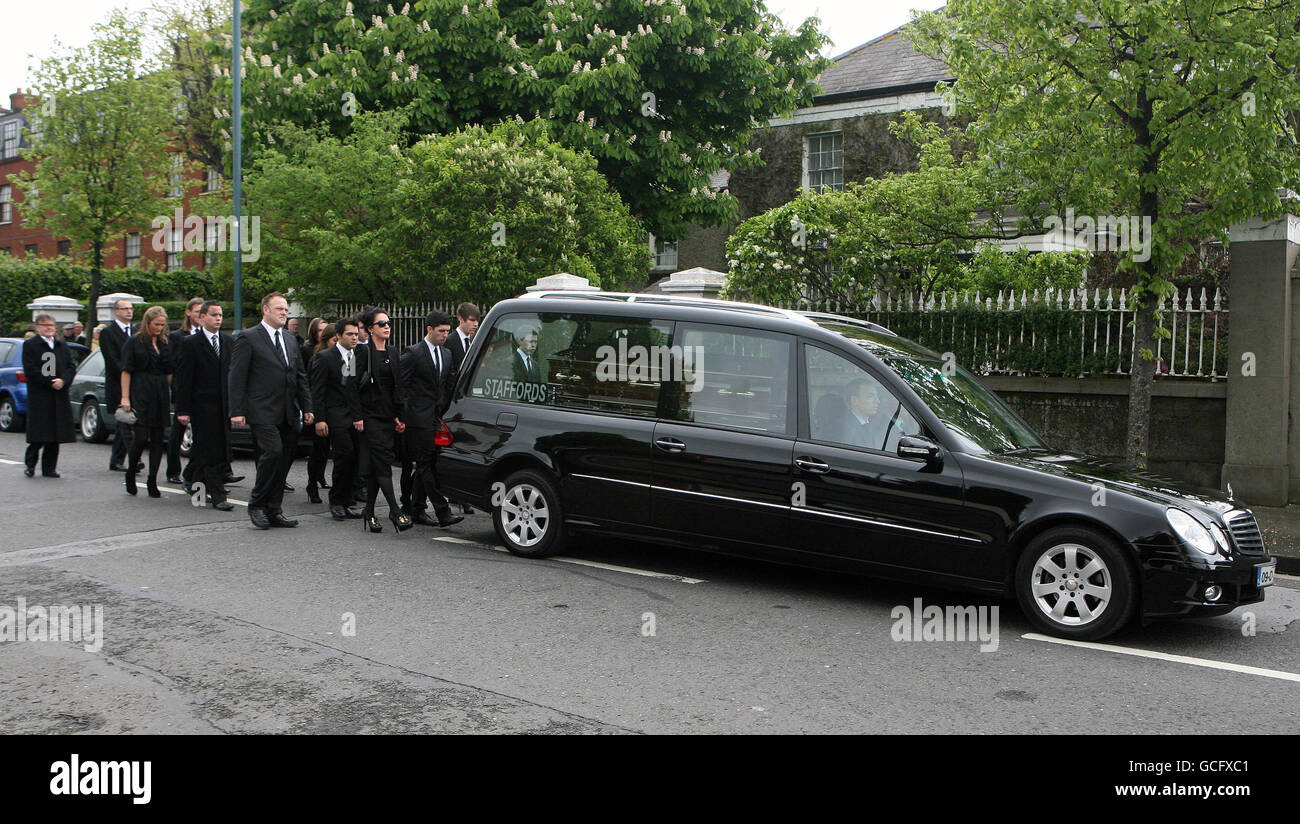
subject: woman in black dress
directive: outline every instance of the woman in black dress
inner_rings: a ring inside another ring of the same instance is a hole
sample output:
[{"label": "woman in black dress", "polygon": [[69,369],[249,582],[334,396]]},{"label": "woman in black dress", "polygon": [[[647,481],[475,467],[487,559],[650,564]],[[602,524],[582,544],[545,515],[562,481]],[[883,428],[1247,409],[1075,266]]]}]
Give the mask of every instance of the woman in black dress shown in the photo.
[{"label": "woman in black dress", "polygon": [[167,314],[161,306],[151,306],[144,314],[140,329],[123,347],[121,384],[123,409],[135,413],[134,438],[125,478],[126,492],[136,495],[136,468],[145,447],[149,447],[149,471],[147,486],[149,497],[162,497],[155,480],[166,446],[164,431],[168,425],[171,411],[169,386],[173,369],[167,336]]},{"label": "woman in black dress", "polygon": [[391,329],[387,313],[373,308],[363,312],[359,320],[369,335],[369,345],[356,348],[356,367],[359,377],[358,387],[363,418],[360,458],[360,466],[368,479],[366,504],[362,513],[363,527],[371,532],[382,532],[382,527],[375,516],[375,505],[379,491],[383,492],[389,508],[389,517],[398,532],[410,529],[414,523],[401,510],[393,489],[392,468],[397,462],[395,451],[395,434],[405,430],[402,420],[403,396],[399,381],[399,353],[388,347]]}]

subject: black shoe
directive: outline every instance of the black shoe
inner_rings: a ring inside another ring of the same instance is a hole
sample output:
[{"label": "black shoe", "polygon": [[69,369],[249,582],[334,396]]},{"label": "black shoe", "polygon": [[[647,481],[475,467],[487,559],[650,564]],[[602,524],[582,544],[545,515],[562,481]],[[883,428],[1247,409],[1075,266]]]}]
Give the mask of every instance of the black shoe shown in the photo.
[{"label": "black shoe", "polygon": [[24,474],[29,478],[34,476],[35,472],[34,467],[27,466],[24,470]]},{"label": "black shoe", "polygon": [[121,472],[125,471],[125,466],[110,464],[109,469],[111,471],[117,472]]},{"label": "black shoe", "polygon": [[411,529],[414,525],[410,517],[404,514],[390,512],[390,519],[394,525],[394,529],[399,533]]},{"label": "black shoe", "polygon": [[309,501],[316,504],[320,504],[322,502],[317,489],[314,485],[309,484],[306,491]]},{"label": "black shoe", "polygon": [[382,526],[373,515],[362,515],[363,525],[363,531],[367,531],[373,533],[378,533],[382,532]]},{"label": "black shoe", "polygon": [[138,461],[135,467],[135,471],[138,472],[145,468],[145,463],[142,461]]},{"label": "black shoe", "polygon": [[148,496],[152,498],[161,498],[161,493],[156,484],[156,479],[152,478],[149,478],[146,485]]},{"label": "black shoe", "polygon": [[231,502],[224,500],[220,501],[216,501],[212,504],[215,510],[227,512],[234,510],[235,506]]},{"label": "black shoe", "polygon": [[299,523],[296,519],[287,519],[281,511],[276,513],[266,515],[271,527],[282,528],[291,528],[296,527]]},{"label": "black shoe", "polygon": [[426,512],[423,511],[415,513],[412,517],[412,521],[416,524],[428,526],[438,526],[439,524],[437,520],[430,518]]},{"label": "black shoe", "polygon": [[331,487],[324,478],[322,478],[317,481],[317,485],[322,489],[327,489]]},{"label": "black shoe", "polygon": [[62,476],[56,471],[46,472],[42,471],[42,476],[48,478],[59,478]]},{"label": "black shoe", "polygon": [[127,471],[126,473],[124,481],[127,494],[135,496],[137,494],[136,477],[134,472]]},{"label": "black shoe", "polygon": [[294,487],[290,485],[286,482],[283,486],[283,491],[287,493],[294,491]]},{"label": "black shoe", "polygon": [[254,526],[261,530],[269,529],[271,525],[264,510],[260,508],[256,508],[250,507],[248,511],[250,519]]},{"label": "black shoe", "polygon": [[474,511],[471,505],[466,504],[462,506],[462,513],[466,515],[473,514]]},{"label": "black shoe", "polygon": [[184,492],[188,495],[192,497],[194,493],[194,489],[190,483],[183,483],[182,486]]},{"label": "black shoe", "polygon": [[330,510],[332,517],[336,520],[358,519],[361,515],[347,507],[343,506],[331,506]]},{"label": "black shoe", "polygon": [[224,484],[234,484],[239,482],[245,479],[245,476],[242,475],[228,474],[224,480]]},{"label": "black shoe", "polygon": [[454,515],[449,510],[438,514],[438,520],[437,525],[440,527],[448,527],[457,524],[464,520],[463,515]]},{"label": "black shoe", "polygon": [[167,475],[167,482],[174,485],[178,485],[184,483],[180,475],[176,474],[177,475]]}]

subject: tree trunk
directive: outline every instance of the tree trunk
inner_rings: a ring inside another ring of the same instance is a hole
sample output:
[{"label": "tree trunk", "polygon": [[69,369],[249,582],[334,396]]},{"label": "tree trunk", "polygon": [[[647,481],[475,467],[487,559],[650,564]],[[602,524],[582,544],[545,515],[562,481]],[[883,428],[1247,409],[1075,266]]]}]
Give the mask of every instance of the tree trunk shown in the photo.
[{"label": "tree trunk", "polygon": [[96,314],[97,310],[97,304],[102,288],[103,239],[96,238],[92,243],[92,261],[91,284],[89,297],[88,316],[85,328],[87,332],[87,342],[91,337],[91,332],[97,324]]},{"label": "tree trunk", "polygon": [[1154,307],[1146,297],[1136,309],[1134,327],[1134,347],[1131,367],[1126,446],[1126,461],[1131,468],[1148,469],[1150,416],[1152,389],[1155,361],[1143,358],[1143,349],[1153,349]]}]

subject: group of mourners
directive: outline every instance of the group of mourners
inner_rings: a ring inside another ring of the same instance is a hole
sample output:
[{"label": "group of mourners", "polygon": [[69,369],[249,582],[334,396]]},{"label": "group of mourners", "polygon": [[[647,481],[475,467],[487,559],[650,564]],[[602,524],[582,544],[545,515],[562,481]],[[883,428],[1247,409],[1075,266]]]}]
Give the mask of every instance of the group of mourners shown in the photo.
[{"label": "group of mourners", "polygon": [[[382,493],[394,528],[402,532],[417,524],[446,527],[461,521],[468,505],[458,514],[440,490],[436,467],[439,420],[449,404],[455,376],[479,324],[480,311],[472,302],[459,305],[456,320],[437,310],[425,317],[425,337],[400,353],[390,346],[393,329],[388,313],[375,307],[331,323],[319,317],[311,322],[305,343],[289,330],[288,301],[280,292],[261,299],[262,322],[233,336],[220,330],[224,319],[221,302],[194,298],[179,329],[170,332],[165,308],[151,305],[136,326],[132,302],[120,299],[113,308],[114,319],[98,335],[104,363],[106,405],[117,421],[109,469],[123,472],[126,493],[136,495],[146,449],[149,457],[144,486],[149,497],[162,497],[156,479],[166,453],[168,482],[179,483],[194,500],[230,512],[229,486],[244,479],[232,469],[232,428],[249,428],[257,471],[247,507],[252,524],[260,529],[295,527],[298,522],[285,516],[282,503],[303,427],[310,428],[307,497],[321,504],[320,490],[328,490],[329,513],[337,520],[362,519],[365,530],[382,532],[375,507]],[[69,346],[57,336],[53,317],[37,315],[34,335],[23,343],[23,368],[29,387],[26,474],[33,477],[39,459],[43,476],[57,478],[58,445],[75,439],[69,389],[77,368]],[[188,463],[180,470],[180,440],[186,427],[192,437]],[[393,468],[399,468],[400,500],[393,482]]]}]

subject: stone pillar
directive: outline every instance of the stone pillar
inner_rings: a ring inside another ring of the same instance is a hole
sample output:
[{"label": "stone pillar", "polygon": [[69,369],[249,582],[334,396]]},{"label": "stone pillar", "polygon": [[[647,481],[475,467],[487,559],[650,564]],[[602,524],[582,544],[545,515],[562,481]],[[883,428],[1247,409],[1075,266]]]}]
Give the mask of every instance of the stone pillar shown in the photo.
[{"label": "stone pillar", "polygon": [[1300,217],[1288,215],[1273,221],[1254,219],[1232,227],[1230,234],[1230,303],[1228,347],[1224,482],[1232,486],[1236,497],[1247,505],[1281,506],[1300,496],[1300,485],[1294,477],[1300,467],[1300,440],[1291,436],[1290,413],[1300,405],[1291,377],[1300,365],[1293,350],[1300,313],[1294,304],[1298,297],[1292,286],[1292,273],[1300,246]]},{"label": "stone pillar", "polygon": [[69,323],[79,320],[84,307],[82,303],[72,298],[56,295],[48,295],[37,298],[26,306],[32,313],[33,322],[38,314],[49,314],[54,318],[55,322],[60,324]]},{"label": "stone pillar", "polygon": [[727,278],[726,274],[701,267],[678,271],[657,285],[656,290],[665,294],[678,296],[716,299],[725,287]]},{"label": "stone pillar", "polygon": [[592,292],[601,291],[596,287],[592,286],[588,279],[565,272],[539,278],[534,285],[525,288],[529,292],[548,291],[577,291]]},{"label": "stone pillar", "polygon": [[[128,293],[114,293],[100,296],[96,305],[96,322],[108,322],[114,318],[112,311],[117,301],[124,299],[130,301],[135,307],[144,304],[144,300],[141,296]],[[135,318],[132,323],[138,323],[139,318]]]}]

